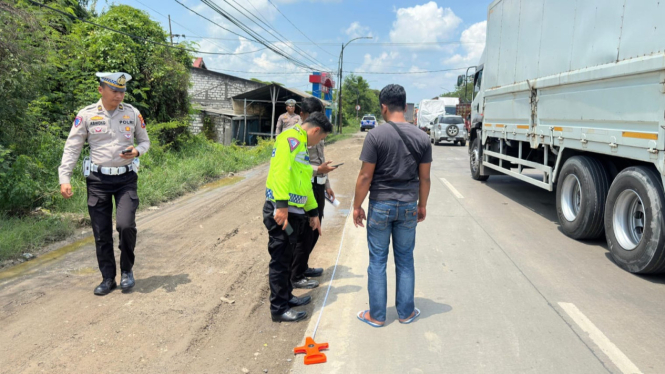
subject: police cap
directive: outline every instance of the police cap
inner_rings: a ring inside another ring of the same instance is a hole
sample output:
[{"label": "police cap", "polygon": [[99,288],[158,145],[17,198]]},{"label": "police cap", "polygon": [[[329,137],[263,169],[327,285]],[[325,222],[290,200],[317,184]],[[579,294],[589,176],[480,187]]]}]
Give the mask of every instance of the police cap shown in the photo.
[{"label": "police cap", "polygon": [[112,72],[114,73],[106,72],[99,72],[95,75],[100,78],[100,82],[108,85],[112,89],[116,91],[122,92],[126,92],[126,82],[130,81],[133,78],[130,74],[122,72]]}]

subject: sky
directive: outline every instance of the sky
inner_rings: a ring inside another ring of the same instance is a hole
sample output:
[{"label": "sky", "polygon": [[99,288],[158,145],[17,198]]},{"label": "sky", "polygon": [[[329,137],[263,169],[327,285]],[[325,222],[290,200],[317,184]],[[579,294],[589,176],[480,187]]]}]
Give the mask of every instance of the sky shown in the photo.
[{"label": "sky", "polygon": [[[345,77],[352,72],[364,77],[373,89],[380,89],[391,82],[404,86],[407,92],[407,101],[415,103],[454,90],[458,74],[464,74],[466,67],[476,65],[484,48],[486,29],[487,8],[492,0],[443,1],[409,0],[210,0],[217,6],[229,12],[288,55],[311,68],[337,73],[341,46],[355,37],[373,37],[354,41],[344,49],[343,73]],[[131,0],[109,1],[99,0],[97,10],[102,11],[112,4],[125,4],[144,10],[168,31],[168,15],[171,16],[172,33],[178,35],[173,41],[195,42],[197,51],[219,53],[232,53],[236,55],[215,55],[200,53],[209,69],[236,76],[279,82],[288,87],[311,91],[307,71],[252,40],[246,33],[199,0],[178,0],[189,8],[213,21],[216,25],[202,18],[173,0]],[[413,74],[394,74],[453,69],[465,68],[461,70]],[[251,15],[253,21],[240,14],[238,10]]]}]

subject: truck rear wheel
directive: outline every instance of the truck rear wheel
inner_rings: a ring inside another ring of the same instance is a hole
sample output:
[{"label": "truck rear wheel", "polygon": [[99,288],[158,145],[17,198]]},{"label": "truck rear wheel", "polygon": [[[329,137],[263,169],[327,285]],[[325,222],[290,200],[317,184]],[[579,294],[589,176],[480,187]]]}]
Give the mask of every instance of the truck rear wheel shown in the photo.
[{"label": "truck rear wheel", "polygon": [[471,147],[470,156],[470,167],[471,175],[474,180],[482,181],[486,181],[489,177],[489,175],[480,175],[480,168],[482,161],[482,150],[481,139],[479,135],[473,142]]},{"label": "truck rear wheel", "polygon": [[607,200],[605,219],[606,238],[611,255],[615,263],[624,269],[632,273],[665,273],[665,221],[662,210],[665,199],[660,175],[652,168],[641,166],[627,168],[619,173],[612,184]]},{"label": "truck rear wheel", "polygon": [[604,210],[609,187],[609,177],[601,162],[594,157],[586,156],[574,156],[567,160],[558,179],[556,201],[558,218],[562,231],[568,236],[575,239],[593,239],[601,236],[604,229]]}]

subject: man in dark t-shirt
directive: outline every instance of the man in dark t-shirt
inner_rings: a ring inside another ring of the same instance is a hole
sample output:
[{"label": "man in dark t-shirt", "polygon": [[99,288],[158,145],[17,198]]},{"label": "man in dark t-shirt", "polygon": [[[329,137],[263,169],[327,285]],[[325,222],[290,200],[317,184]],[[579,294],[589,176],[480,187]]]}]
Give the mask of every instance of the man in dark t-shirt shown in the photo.
[{"label": "man in dark t-shirt", "polygon": [[[427,202],[430,189],[430,170],[432,159],[432,149],[429,137],[415,126],[407,123],[404,117],[406,106],[406,93],[402,86],[392,84],[383,88],[379,97],[383,117],[387,123],[377,127],[367,134],[360,157],[363,163],[356,186],[353,217],[355,226],[364,227],[363,220],[367,220],[367,232],[370,260],[368,271],[368,288],[370,309],[358,313],[358,319],[375,327],[383,327],[386,317],[387,291],[386,269],[390,241],[392,236],[397,278],[396,306],[400,323],[410,323],[421,314],[414,304],[415,272],[413,255],[417,223],[425,220]],[[362,204],[369,193],[370,197],[369,210],[367,219]]]}]

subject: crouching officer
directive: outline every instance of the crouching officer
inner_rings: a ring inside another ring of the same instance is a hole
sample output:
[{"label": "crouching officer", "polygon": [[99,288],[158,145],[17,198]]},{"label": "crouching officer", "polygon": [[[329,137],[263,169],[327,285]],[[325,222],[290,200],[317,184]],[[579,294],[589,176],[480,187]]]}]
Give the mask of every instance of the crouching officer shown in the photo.
[{"label": "crouching officer", "polygon": [[[116,264],[113,245],[113,199],[116,205],[116,229],[119,234],[121,280],[120,285],[124,291],[133,287],[135,282],[132,270],[135,258],[134,252],[137,233],[135,218],[135,213],[139,205],[137,186],[138,157],[146,153],[150,145],[145,122],[138,110],[130,105],[123,103],[127,83],[132,77],[126,73],[96,73],[100,80],[99,92],[102,98],[96,103],[81,110],[76,117],[65,145],[61,164],[59,168],[59,178],[62,196],[67,199],[73,195],[70,179],[86,139],[90,147],[90,158],[84,159],[84,172],[87,184],[88,207],[95,239],[97,258],[103,281],[93,292],[97,295],[106,295],[116,287]],[[134,147],[135,139],[139,144]]]},{"label": "crouching officer", "polygon": [[276,135],[278,135],[284,131],[291,128],[297,124],[301,124],[301,117],[297,114],[295,114],[295,110],[296,100],[290,99],[285,102],[287,111],[287,113],[282,114],[278,119],[276,127]]},{"label": "crouching officer", "polygon": [[293,285],[291,281],[293,254],[299,237],[304,230],[317,230],[320,234],[321,230],[317,203],[313,193],[311,181],[313,169],[309,162],[308,145],[316,145],[334,129],[323,113],[313,113],[302,126],[298,125],[285,131],[277,137],[273,151],[268,178],[266,184],[266,201],[263,208],[264,223],[269,232],[269,241],[268,248],[271,258],[269,265],[270,309],[273,322],[296,322],[307,317],[306,311],[293,311],[290,307],[306,305],[312,300],[310,296],[299,298],[292,295]]}]

